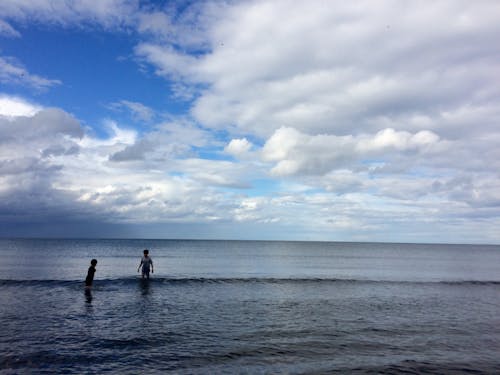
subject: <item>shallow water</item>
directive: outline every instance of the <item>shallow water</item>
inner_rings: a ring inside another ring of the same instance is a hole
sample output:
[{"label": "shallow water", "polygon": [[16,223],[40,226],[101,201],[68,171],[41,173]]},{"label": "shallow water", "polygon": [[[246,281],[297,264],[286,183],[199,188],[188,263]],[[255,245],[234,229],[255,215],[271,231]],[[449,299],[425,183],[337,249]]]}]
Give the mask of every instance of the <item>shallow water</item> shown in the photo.
[{"label": "shallow water", "polygon": [[[493,246],[458,246],[212,241],[78,241],[12,240],[0,242],[0,322],[0,373],[115,373],[119,374],[154,373],[204,374],[209,373],[417,373],[500,373],[500,248]],[[150,248],[156,272],[149,282],[140,280],[136,272],[143,247]],[[99,260],[93,290],[86,294],[82,282],[92,256]]]}]

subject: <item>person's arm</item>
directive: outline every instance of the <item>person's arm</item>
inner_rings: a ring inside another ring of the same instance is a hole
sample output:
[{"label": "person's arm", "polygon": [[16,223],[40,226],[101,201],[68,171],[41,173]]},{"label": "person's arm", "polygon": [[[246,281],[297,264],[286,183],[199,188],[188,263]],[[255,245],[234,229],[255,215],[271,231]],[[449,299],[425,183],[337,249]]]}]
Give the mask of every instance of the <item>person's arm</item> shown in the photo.
[{"label": "person's arm", "polygon": [[154,273],[153,267],[153,263],[152,258],[150,262],[151,262],[151,273]]},{"label": "person's arm", "polygon": [[143,262],[142,258],[141,261],[138,267],[137,273],[138,271],[139,273],[140,268],[143,263]]}]

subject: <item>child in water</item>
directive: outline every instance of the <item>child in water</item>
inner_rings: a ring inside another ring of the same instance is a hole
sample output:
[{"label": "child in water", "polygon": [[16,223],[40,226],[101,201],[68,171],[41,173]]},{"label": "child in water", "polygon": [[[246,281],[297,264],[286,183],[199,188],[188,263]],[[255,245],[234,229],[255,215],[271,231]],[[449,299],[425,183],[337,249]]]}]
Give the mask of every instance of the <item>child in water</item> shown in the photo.
[{"label": "child in water", "polygon": [[91,288],[96,270],[95,266],[97,265],[97,260],[92,258],[90,267],[89,267],[87,276],[85,280],[85,285],[87,289]]},{"label": "child in water", "polygon": [[154,274],[153,267],[153,262],[151,258],[150,256],[149,258],[149,250],[145,249],[143,252],[144,256],[142,258],[138,268],[138,272],[142,265],[142,278],[146,277],[145,276],[149,279],[150,270],[152,274],[153,272]]}]

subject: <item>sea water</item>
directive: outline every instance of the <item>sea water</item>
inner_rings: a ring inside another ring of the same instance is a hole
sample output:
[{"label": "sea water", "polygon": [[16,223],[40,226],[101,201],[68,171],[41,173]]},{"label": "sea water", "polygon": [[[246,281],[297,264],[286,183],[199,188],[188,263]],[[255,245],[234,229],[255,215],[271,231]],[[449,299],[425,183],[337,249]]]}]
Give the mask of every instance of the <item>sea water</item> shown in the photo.
[{"label": "sea water", "polygon": [[[485,374],[500,373],[500,246],[301,242],[148,240],[14,240],[0,240],[0,374],[87,373],[148,374],[312,374],[347,373],[362,374],[395,373]],[[155,269],[149,281],[142,281],[137,271],[144,248],[149,248]],[[83,282],[92,257],[98,260],[93,289],[86,293]]]}]

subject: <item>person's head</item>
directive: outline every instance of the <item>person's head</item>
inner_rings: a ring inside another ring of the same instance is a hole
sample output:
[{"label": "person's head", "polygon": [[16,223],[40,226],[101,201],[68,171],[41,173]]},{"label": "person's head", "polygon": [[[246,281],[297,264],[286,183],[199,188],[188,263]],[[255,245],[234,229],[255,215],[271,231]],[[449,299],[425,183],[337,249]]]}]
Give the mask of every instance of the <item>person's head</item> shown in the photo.
[{"label": "person's head", "polygon": [[147,257],[149,253],[149,250],[145,249],[143,252],[145,257],[146,256]]},{"label": "person's head", "polygon": [[96,259],[92,259],[91,261],[91,265],[95,267],[97,264],[97,260]]}]

